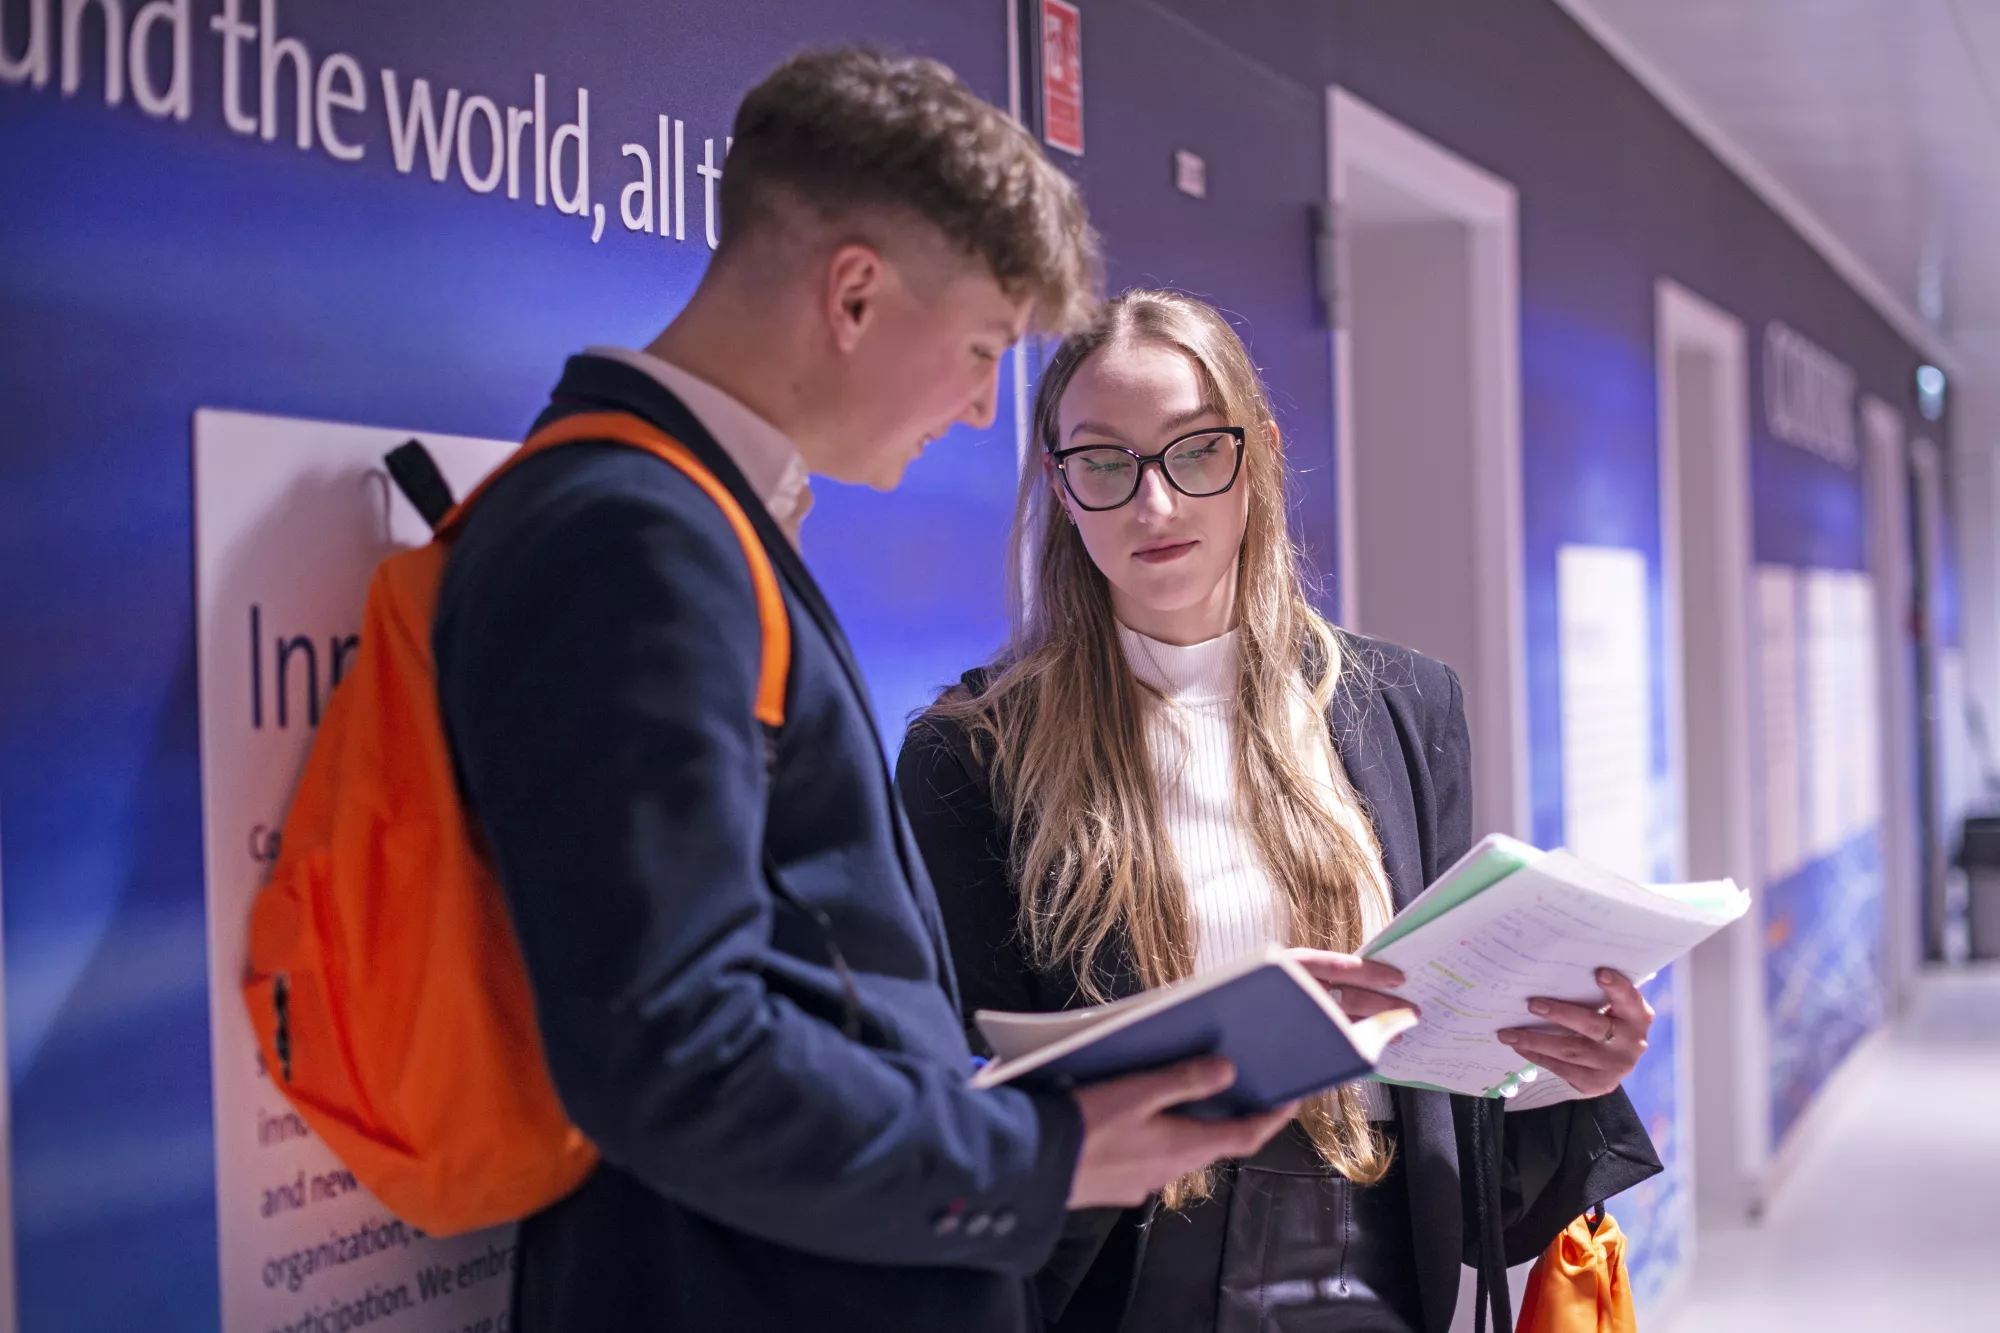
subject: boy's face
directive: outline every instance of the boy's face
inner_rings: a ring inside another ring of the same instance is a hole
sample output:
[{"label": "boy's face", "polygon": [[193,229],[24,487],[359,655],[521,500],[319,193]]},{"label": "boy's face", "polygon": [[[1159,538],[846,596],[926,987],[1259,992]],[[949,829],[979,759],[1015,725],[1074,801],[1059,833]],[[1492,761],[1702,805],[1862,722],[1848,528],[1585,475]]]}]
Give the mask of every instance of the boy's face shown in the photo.
[{"label": "boy's face", "polygon": [[842,286],[840,256],[835,257],[828,305],[840,354],[820,456],[807,460],[816,473],[882,490],[893,489],[925,446],[959,423],[986,430],[994,422],[1003,354],[1025,333],[1032,301],[1008,295],[981,263],[954,258],[942,263],[928,255],[902,266],[861,245],[846,247],[873,257],[856,265],[851,281]]}]

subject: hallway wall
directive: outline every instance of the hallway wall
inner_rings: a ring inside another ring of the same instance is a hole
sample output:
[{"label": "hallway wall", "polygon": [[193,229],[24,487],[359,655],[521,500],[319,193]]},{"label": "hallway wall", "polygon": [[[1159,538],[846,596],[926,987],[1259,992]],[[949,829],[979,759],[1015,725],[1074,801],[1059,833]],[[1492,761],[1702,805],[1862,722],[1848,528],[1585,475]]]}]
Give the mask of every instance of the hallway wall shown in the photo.
[{"label": "hallway wall", "polygon": [[[276,12],[317,60],[352,52],[367,76],[370,110],[352,121],[359,162],[295,147],[289,100],[273,141],[226,128],[214,0],[200,0],[188,121],[106,104],[98,38],[86,38],[81,89],[0,87],[0,569],[0,840],[13,1193],[25,1327],[215,1328],[217,1250],[208,994],[203,892],[204,847],[197,734],[189,416],[203,405],[506,439],[520,436],[567,353],[589,342],[642,342],[681,305],[706,261],[702,143],[719,153],[736,100],[775,60],[804,43],[870,39],[941,56],[990,99],[1006,104],[1008,37],[1002,0],[681,0],[670,6],[522,0],[465,8],[292,0]],[[1183,286],[1229,310],[1270,380],[1295,467],[1298,535],[1323,578],[1337,549],[1331,349],[1313,261],[1312,205],[1325,196],[1324,89],[1336,82],[1520,189],[1527,634],[1534,835],[1547,846],[1563,840],[1557,551],[1582,543],[1641,552],[1652,584],[1655,868],[1671,874],[1675,801],[1667,786],[1653,335],[1655,279],[1669,276],[1744,319],[1755,350],[1772,320],[1809,336],[1918,427],[1908,388],[1918,353],[1550,0],[1084,0],[1086,156],[1070,160],[1105,235],[1112,283]],[[856,640],[886,728],[996,646],[1004,630],[1004,536],[1014,493],[1016,424],[1007,403],[994,429],[936,444],[896,496],[821,487],[804,546]],[[1858,831],[1765,889],[1780,1125],[1790,1123],[1875,1017],[1872,835]],[[563,123],[589,88],[591,196],[608,225],[469,188],[450,158],[434,174],[421,147],[403,172],[381,118],[381,70],[526,106],[539,72]],[[1862,476],[1776,439],[1760,407],[1751,435],[1757,560],[1796,569],[1865,570]],[[1621,1204],[1649,1296],[1680,1274],[1688,1236],[1672,977],[1652,989],[1662,1020],[1632,1088],[1675,1171]],[[686,237],[672,241],[622,225],[623,194],[662,114],[683,120],[688,144]],[[1206,200],[1173,189],[1170,154],[1183,147],[1207,159]],[[0,35],[18,52],[32,0],[0,0]],[[1949,566],[1938,617],[1947,648],[1958,636]]]}]

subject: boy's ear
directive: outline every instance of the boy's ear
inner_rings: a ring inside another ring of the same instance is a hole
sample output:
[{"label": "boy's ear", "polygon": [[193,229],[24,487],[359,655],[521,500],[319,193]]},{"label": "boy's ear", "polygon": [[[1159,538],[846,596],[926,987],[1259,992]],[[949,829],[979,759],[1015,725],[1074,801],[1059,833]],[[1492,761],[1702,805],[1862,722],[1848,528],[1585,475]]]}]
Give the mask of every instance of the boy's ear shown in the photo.
[{"label": "boy's ear", "polygon": [[885,261],[874,247],[857,242],[841,246],[830,259],[825,272],[825,312],[836,347],[843,352],[851,352],[858,344],[874,316],[887,274]]}]

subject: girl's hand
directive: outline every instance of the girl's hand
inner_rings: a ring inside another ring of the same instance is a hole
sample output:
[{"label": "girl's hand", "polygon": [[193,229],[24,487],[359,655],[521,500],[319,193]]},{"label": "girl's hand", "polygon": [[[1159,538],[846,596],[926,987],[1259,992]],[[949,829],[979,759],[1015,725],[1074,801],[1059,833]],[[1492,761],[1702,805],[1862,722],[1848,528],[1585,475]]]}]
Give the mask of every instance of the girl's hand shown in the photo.
[{"label": "girl's hand", "polygon": [[1530,1012],[1563,1030],[1503,1029],[1496,1038],[1537,1065],[1565,1080],[1586,1098],[1609,1094],[1630,1074],[1645,1051],[1655,1013],[1634,984],[1612,969],[1600,969],[1595,976],[1608,1001],[1604,1010],[1550,999],[1530,1000]]},{"label": "girl's hand", "polygon": [[1400,997],[1385,993],[1403,985],[1405,978],[1399,970],[1386,964],[1365,959],[1353,954],[1314,950],[1295,950],[1293,955],[1309,973],[1326,986],[1333,1000],[1349,1018],[1358,1020],[1394,1009],[1407,1009],[1415,1013],[1416,1007]]}]

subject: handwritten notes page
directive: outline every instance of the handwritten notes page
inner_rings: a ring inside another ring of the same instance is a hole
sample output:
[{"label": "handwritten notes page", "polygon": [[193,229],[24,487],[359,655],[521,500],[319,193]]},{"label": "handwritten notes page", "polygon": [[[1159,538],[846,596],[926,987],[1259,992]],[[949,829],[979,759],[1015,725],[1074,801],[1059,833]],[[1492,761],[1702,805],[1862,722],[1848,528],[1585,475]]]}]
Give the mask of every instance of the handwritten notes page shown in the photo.
[{"label": "handwritten notes page", "polygon": [[1409,980],[1401,993],[1420,1007],[1421,1022],[1382,1054],[1376,1074],[1385,1080],[1431,1086],[1473,1096],[1513,1089],[1523,1072],[1523,1061],[1493,1036],[1501,1028],[1537,1026],[1526,1008],[1529,998],[1541,996],[1597,1005],[1603,997],[1593,979],[1596,968],[1611,967],[1635,979],[1647,978],[1744,912],[1749,899],[1732,885],[1639,886],[1560,851],[1548,854],[1370,954],[1401,969]]}]

